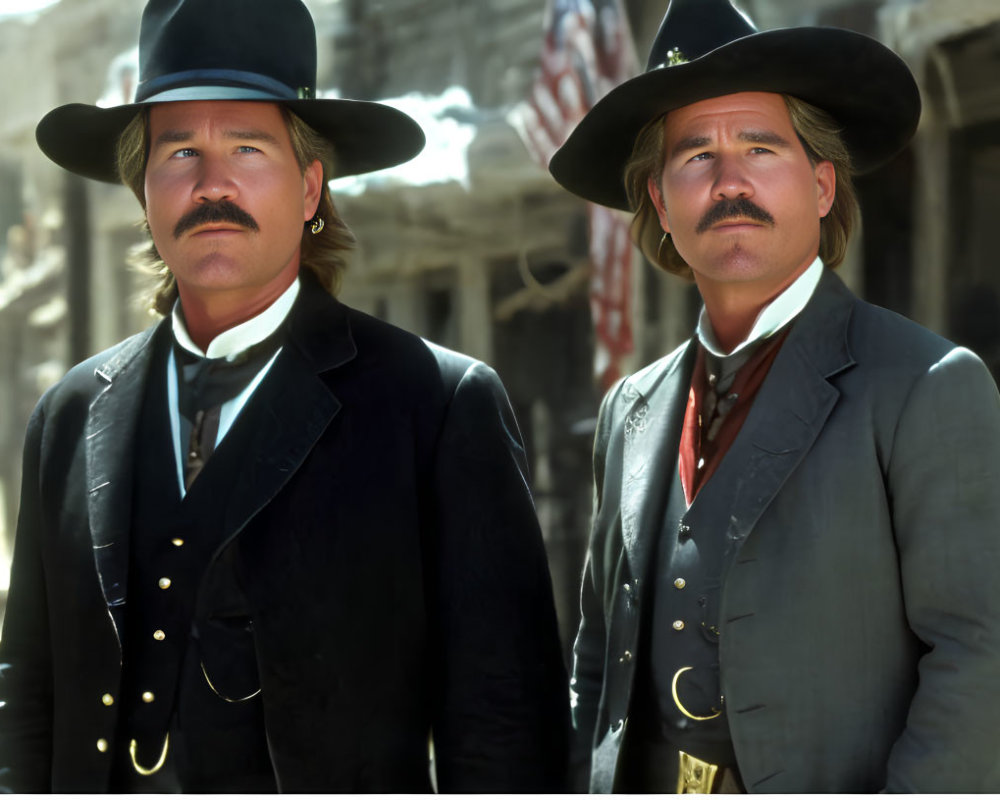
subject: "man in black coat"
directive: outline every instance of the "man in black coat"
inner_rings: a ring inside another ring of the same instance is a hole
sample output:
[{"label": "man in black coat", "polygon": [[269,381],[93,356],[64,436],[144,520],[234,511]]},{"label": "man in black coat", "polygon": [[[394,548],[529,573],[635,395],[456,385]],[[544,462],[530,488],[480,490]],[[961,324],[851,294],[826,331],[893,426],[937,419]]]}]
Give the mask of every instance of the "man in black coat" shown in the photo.
[{"label": "man in black coat", "polygon": [[161,280],[156,302],[164,321],[75,367],[42,398],[29,423],[9,600],[0,649],[0,787],[15,791],[103,792],[352,791],[406,792],[447,791],[548,791],[562,788],[567,730],[565,682],[547,563],[527,484],[523,446],[503,388],[493,370],[344,306],[332,296],[351,236],[332,208],[327,179],[396,165],[418,153],[424,137],[413,121],[385,105],[314,98],[316,34],[300,0],[151,0],[142,19],[138,100],[124,107],[63,106],[47,115],[37,130],[40,147],[57,163],[87,177],[128,183],[143,205]]}]

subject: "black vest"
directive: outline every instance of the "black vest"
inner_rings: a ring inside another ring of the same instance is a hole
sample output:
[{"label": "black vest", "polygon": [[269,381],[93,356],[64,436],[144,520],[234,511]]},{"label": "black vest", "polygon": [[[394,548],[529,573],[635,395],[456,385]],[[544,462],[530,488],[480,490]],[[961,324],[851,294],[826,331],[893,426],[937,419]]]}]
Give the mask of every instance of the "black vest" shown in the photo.
[{"label": "black vest", "polygon": [[[254,649],[252,619],[240,586],[238,543],[230,543],[219,556],[226,499],[244,454],[242,442],[253,429],[255,405],[252,398],[185,497],[181,499],[167,404],[166,361],[170,338],[165,334],[157,343],[137,433],[124,655],[123,688],[113,790],[211,792],[274,791],[276,787],[267,748]],[[148,769],[157,762],[168,730],[171,734],[167,763],[158,774],[145,779],[133,770],[127,744],[136,739],[138,763]]]},{"label": "black vest", "polygon": [[[686,507],[679,474],[675,468],[662,530],[659,534],[647,608],[653,610],[643,618],[636,690],[629,719],[638,732],[655,741],[667,741],[674,747],[716,764],[735,764],[719,681],[719,628],[718,621],[722,576],[734,546],[724,536],[728,526],[729,485],[714,475],[699,492],[690,508]],[[677,695],[685,709],[694,716],[708,717],[724,711],[713,719],[693,720],[682,713],[673,697],[675,675]]]},{"label": "black vest", "polygon": [[[644,614],[641,621],[636,676],[629,712],[629,721],[616,770],[614,791],[624,793],[675,792],[677,781],[677,751],[683,751],[713,764],[735,766],[736,760],[723,702],[720,706],[718,632],[718,617],[722,578],[736,545],[726,537],[730,499],[725,458],[718,471],[701,489],[690,508],[686,506],[676,461],[670,474],[671,481],[662,527],[657,531]],[[684,666],[693,668],[678,675],[677,694],[685,708],[695,716],[710,716],[720,707],[723,713],[711,720],[692,720],[682,713],[673,699],[673,678]]]}]

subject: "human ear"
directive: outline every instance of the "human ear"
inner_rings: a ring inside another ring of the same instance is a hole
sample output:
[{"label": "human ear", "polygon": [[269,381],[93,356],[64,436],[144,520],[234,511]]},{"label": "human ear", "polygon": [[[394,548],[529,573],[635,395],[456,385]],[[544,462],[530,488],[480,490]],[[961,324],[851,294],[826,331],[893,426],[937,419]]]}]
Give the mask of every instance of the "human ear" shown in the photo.
[{"label": "human ear", "polygon": [[304,204],[304,222],[311,220],[317,211],[323,187],[323,168],[320,160],[315,160],[305,168],[303,176]]},{"label": "human ear", "polygon": [[661,227],[665,233],[670,233],[670,229],[667,214],[666,207],[663,199],[660,185],[650,176],[647,180],[647,190],[660,222]]},{"label": "human ear", "polygon": [[831,161],[820,161],[814,169],[817,185],[818,216],[822,219],[828,214],[834,202],[836,190],[836,171]]}]

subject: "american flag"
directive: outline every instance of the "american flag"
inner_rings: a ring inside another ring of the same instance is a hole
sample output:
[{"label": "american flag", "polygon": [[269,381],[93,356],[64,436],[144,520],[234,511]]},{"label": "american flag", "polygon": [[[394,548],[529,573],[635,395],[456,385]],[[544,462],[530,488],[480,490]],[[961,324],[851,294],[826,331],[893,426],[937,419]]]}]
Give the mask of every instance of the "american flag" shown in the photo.
[{"label": "american flag", "polygon": [[[585,113],[609,90],[637,73],[638,68],[632,37],[622,0],[548,0],[545,18],[545,32],[540,68],[529,97],[510,117],[533,157],[544,167]],[[590,299],[595,336],[594,371],[603,388],[608,388],[621,374],[621,359],[633,350],[630,316],[630,282],[632,249],[628,235],[628,218],[621,213],[593,204],[589,205],[591,274]]]}]

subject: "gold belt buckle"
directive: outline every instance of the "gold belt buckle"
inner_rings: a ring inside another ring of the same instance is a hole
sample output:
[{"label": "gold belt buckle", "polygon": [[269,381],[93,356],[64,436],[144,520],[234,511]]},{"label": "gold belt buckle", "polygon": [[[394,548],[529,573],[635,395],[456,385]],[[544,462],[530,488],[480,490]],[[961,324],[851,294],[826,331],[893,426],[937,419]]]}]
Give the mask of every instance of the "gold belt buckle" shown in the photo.
[{"label": "gold belt buckle", "polygon": [[696,793],[701,794],[711,794],[719,768],[717,764],[711,764],[679,750],[679,766],[677,790],[678,794]]}]

